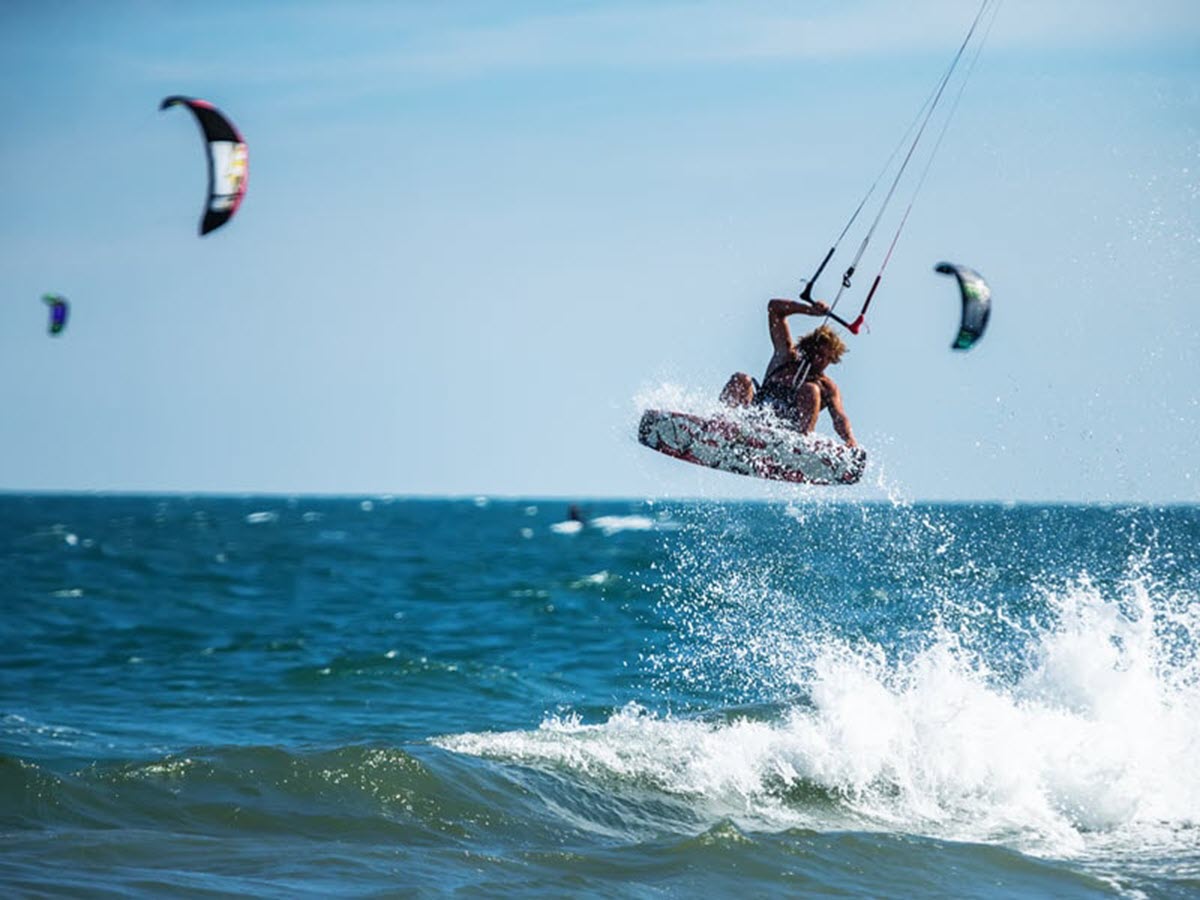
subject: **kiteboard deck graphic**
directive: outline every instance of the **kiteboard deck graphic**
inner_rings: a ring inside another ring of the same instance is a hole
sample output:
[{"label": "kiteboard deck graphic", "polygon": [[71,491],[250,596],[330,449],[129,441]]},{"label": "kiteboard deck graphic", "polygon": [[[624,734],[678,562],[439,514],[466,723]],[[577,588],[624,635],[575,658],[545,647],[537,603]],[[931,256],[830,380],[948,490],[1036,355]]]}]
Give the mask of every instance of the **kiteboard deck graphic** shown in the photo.
[{"label": "kiteboard deck graphic", "polygon": [[850,448],[825,438],[801,435],[784,425],[765,421],[745,421],[715,416],[707,418],[683,412],[653,409],[644,412],[639,425],[638,440],[642,445],[671,457],[727,472],[772,480],[818,485],[853,484],[860,480],[866,464],[866,452],[860,448]]}]

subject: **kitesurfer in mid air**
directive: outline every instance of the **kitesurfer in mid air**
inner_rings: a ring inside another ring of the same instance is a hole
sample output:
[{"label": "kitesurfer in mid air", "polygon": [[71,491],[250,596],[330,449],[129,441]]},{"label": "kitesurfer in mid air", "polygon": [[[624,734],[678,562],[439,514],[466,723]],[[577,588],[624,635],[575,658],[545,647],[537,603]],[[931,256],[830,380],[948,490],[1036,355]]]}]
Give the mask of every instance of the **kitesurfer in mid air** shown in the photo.
[{"label": "kitesurfer in mid air", "polygon": [[825,324],[793,343],[786,317],[794,315],[826,316],[830,308],[821,301],[795,301],[784,299],[771,299],[768,304],[769,331],[774,351],[760,386],[747,374],[740,372],[733,374],[721,392],[720,398],[726,405],[734,407],[766,406],[806,435],[813,431],[822,408],[828,409],[835,430],[849,448],[857,446],[837,385],[824,371],[827,367],[838,362],[847,349],[840,337]]}]

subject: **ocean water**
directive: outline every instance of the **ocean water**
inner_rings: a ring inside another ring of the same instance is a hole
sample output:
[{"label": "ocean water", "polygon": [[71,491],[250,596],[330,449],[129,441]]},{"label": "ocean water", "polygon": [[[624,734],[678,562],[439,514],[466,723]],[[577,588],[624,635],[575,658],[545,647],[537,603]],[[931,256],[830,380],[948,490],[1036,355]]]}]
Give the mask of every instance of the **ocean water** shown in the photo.
[{"label": "ocean water", "polygon": [[0,890],[6,896],[602,896],[1187,897],[1200,892],[1200,508],[700,502],[581,502],[587,524],[568,523],[566,501],[68,496],[0,496]]}]

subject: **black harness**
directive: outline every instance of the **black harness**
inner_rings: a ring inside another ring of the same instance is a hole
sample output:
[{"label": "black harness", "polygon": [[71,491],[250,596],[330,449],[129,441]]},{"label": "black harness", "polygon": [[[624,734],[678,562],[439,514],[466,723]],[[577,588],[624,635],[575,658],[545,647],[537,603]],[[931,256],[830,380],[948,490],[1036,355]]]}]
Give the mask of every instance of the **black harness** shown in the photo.
[{"label": "black harness", "polygon": [[797,351],[793,357],[768,370],[764,376],[761,386],[755,381],[754,405],[767,406],[779,416],[796,417],[796,392],[799,386],[795,381],[803,370],[806,374],[809,367],[807,359],[801,351]]}]

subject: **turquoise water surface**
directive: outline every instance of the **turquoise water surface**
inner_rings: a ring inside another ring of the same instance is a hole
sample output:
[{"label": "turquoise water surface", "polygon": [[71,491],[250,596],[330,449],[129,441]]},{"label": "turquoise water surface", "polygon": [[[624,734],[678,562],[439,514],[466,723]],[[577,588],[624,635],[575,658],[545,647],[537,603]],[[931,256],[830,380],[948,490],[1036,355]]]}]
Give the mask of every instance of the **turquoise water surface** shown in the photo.
[{"label": "turquoise water surface", "polygon": [[0,499],[0,637],[0,885],[8,896],[268,896],[511,895],[526,896],[1197,896],[1200,883],[1200,508],[580,501],[586,524],[568,522],[566,501],[3,495]]}]

